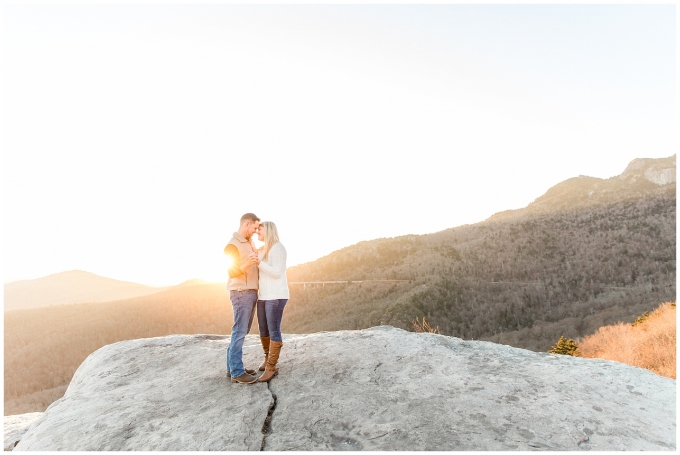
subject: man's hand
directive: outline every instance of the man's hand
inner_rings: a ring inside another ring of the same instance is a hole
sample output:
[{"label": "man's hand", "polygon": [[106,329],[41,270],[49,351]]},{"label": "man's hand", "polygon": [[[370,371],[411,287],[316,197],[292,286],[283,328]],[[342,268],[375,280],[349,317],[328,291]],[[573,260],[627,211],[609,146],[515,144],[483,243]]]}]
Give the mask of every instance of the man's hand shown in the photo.
[{"label": "man's hand", "polygon": [[259,257],[257,253],[252,253],[248,256],[250,265],[258,265],[260,264],[260,260]]},{"label": "man's hand", "polygon": [[251,267],[260,263],[257,253],[252,253],[242,258],[240,269],[241,272],[245,272]]}]

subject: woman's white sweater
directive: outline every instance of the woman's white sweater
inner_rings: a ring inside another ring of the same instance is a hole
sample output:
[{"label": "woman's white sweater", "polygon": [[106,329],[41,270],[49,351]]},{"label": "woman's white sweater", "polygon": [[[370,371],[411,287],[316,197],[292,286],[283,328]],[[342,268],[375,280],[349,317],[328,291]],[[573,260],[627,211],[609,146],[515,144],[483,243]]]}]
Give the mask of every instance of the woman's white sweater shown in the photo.
[{"label": "woman's white sweater", "polygon": [[259,257],[261,261],[259,265],[259,285],[258,300],[289,299],[289,292],[286,275],[286,261],[287,253],[282,243],[278,242],[270,249],[267,261],[263,261],[263,251],[259,251]]}]

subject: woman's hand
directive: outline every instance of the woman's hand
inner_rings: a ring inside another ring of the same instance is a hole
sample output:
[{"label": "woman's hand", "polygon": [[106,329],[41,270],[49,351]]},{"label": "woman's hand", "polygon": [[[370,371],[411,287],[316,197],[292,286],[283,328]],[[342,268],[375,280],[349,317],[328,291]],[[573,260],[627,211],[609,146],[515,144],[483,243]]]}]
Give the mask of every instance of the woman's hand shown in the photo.
[{"label": "woman's hand", "polygon": [[260,260],[258,254],[256,253],[251,253],[249,256],[249,263],[252,265],[258,265],[260,264]]},{"label": "woman's hand", "polygon": [[240,268],[241,272],[246,272],[248,269],[254,265],[259,265],[260,261],[258,256],[257,253],[252,253],[247,256],[243,258]]}]

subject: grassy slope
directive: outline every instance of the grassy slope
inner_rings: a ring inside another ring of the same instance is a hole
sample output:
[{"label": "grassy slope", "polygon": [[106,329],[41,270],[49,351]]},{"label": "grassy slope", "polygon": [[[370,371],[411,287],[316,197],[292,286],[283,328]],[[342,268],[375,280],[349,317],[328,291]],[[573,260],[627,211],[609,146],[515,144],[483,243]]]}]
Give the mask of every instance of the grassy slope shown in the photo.
[{"label": "grassy slope", "polygon": [[644,322],[634,325],[623,323],[601,327],[593,334],[585,337],[578,342],[581,357],[600,358],[617,361],[639,367],[648,369],[660,375],[676,379],[676,304],[668,302],[662,305],[652,312]]}]

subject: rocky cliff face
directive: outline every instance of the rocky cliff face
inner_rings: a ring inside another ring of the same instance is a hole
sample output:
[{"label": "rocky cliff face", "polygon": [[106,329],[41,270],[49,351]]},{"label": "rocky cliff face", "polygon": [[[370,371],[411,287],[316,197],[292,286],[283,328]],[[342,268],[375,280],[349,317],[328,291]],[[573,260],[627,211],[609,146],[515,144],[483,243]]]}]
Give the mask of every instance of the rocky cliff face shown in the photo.
[{"label": "rocky cliff face", "polygon": [[580,176],[563,181],[549,189],[546,193],[524,208],[516,210],[509,210],[495,214],[489,219],[496,221],[511,218],[544,214],[622,201],[644,197],[656,197],[663,195],[675,193],[676,175],[676,155],[665,158],[642,158],[634,159],[620,175],[607,179],[584,176]]},{"label": "rocky cliff face", "polygon": [[[278,376],[269,384],[239,385],[225,377],[225,352],[230,337],[216,336],[175,336],[127,341],[105,346],[91,355],[77,371],[64,397],[50,406],[26,432],[14,450],[579,450],[676,450],[675,382],[641,369],[614,362],[537,353],[488,342],[469,341],[433,334],[417,334],[386,326],[357,331],[326,332],[285,336]],[[258,337],[248,336],[244,349],[245,364],[253,368],[262,360]]]},{"label": "rocky cliff face", "polygon": [[619,177],[620,179],[627,180],[632,184],[641,179],[646,180],[660,186],[676,182],[676,155],[662,159],[646,159],[642,158],[633,160]]}]

